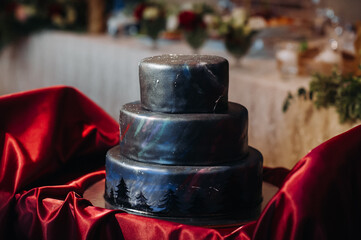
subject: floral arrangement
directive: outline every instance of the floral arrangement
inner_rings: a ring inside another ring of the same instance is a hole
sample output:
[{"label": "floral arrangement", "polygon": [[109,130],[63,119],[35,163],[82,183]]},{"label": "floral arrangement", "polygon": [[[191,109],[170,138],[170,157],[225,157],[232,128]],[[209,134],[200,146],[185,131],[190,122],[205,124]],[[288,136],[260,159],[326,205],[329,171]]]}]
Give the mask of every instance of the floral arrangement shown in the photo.
[{"label": "floral arrangement", "polygon": [[[312,101],[317,108],[335,107],[337,112],[339,115],[339,119],[341,123],[348,122],[354,122],[357,120],[361,120],[361,76],[351,75],[344,75],[334,72],[330,75],[314,74],[309,85],[309,89],[308,93],[303,87],[298,90],[298,96]],[[283,109],[284,113],[288,109],[293,98],[294,98],[290,92],[284,102]]]},{"label": "floral arrangement", "polygon": [[188,9],[181,11],[178,15],[178,22],[180,30],[182,31],[188,44],[196,51],[200,48],[208,37],[207,30],[207,16],[214,13],[214,10],[206,4],[194,4]]},{"label": "floral arrangement", "polygon": [[231,14],[222,17],[219,25],[219,33],[224,39],[225,46],[228,52],[233,55],[237,60],[246,54],[251,45],[253,36],[262,28],[265,27],[265,23],[263,19],[257,18],[250,18],[248,12],[243,8],[236,8],[232,10]]},{"label": "floral arrangement", "polygon": [[34,32],[44,29],[58,29],[75,30],[77,31],[86,29],[86,12],[83,11],[86,9],[86,2],[83,0],[57,0],[47,0],[41,1],[31,0],[27,1],[13,0],[2,0],[0,4],[0,49],[11,42],[16,41]]},{"label": "floral arrangement", "polygon": [[134,11],[134,16],[139,23],[141,28],[141,31],[149,36],[151,39],[156,40],[158,37],[160,32],[164,30],[166,26],[166,10],[164,5],[160,3],[154,2],[145,2],[138,5],[137,5]]}]

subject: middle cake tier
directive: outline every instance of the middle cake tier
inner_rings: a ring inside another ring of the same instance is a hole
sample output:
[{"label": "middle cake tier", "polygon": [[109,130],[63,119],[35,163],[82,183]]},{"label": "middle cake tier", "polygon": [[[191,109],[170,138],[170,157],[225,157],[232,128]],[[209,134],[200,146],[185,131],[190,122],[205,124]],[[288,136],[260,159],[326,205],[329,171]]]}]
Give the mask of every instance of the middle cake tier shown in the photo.
[{"label": "middle cake tier", "polygon": [[144,162],[173,165],[208,165],[217,164],[234,161],[238,159],[243,158],[248,154],[248,113],[246,108],[239,104],[233,103],[228,103],[228,111],[224,113],[169,114],[149,111],[142,108],[140,102],[132,102],[134,103],[125,104],[120,111],[120,154],[130,159]]}]

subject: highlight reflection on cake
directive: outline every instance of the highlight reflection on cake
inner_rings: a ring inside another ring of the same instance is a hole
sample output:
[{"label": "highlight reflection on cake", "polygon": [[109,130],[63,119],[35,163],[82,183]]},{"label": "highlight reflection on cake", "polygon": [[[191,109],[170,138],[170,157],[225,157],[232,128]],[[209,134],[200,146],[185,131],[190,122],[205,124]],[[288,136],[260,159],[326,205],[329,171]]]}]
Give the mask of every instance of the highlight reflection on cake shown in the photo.
[{"label": "highlight reflection on cake", "polygon": [[260,204],[262,200],[262,155],[255,149],[248,146],[248,111],[242,105],[228,102],[228,61],[222,57],[198,55],[162,55],[142,60],[139,66],[141,93],[141,101],[125,104],[120,111],[120,144],[108,151],[106,159],[106,183],[105,198],[111,208],[119,208],[131,213],[198,225],[220,225],[244,222],[256,218],[260,212]]}]

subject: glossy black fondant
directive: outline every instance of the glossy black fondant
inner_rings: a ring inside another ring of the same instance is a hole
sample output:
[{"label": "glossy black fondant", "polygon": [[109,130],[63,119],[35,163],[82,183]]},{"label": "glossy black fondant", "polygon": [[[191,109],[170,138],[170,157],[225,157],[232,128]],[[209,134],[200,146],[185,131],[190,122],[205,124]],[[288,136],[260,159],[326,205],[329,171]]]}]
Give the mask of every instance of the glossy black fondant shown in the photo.
[{"label": "glossy black fondant", "polygon": [[172,114],[152,112],[142,109],[139,102],[135,102],[124,105],[120,111],[120,153],[126,157],[135,160],[144,162],[165,164],[182,165],[210,165],[233,161],[244,157],[248,152],[248,113],[246,108],[239,104],[234,103],[230,103],[227,111],[223,113]]},{"label": "glossy black fondant", "polygon": [[130,103],[123,106],[120,112],[120,145],[108,151],[106,159],[106,184],[105,197],[109,208],[119,208],[131,213],[195,225],[226,225],[245,222],[259,217],[262,194],[262,155],[256,150],[248,146],[248,111],[242,105],[228,102],[228,62],[223,58],[214,56],[186,55],[163,55],[145,59],[140,63],[139,72],[141,91],[141,102]]},{"label": "glossy black fondant", "polygon": [[105,197],[112,208],[122,209],[131,213],[191,224],[202,225],[218,225],[244,222],[255,219],[259,215],[262,198],[262,155],[252,147],[247,157],[241,160],[228,163],[206,166],[185,166],[179,165],[175,166],[145,163],[132,160],[120,155],[120,147],[116,146],[109,151],[106,158],[106,188]]},{"label": "glossy black fondant", "polygon": [[228,101],[229,65],[227,60],[221,57],[204,55],[178,55],[170,54],[146,58],[139,63],[139,75],[142,107],[151,111],[174,113],[203,113],[220,112],[226,110]]}]

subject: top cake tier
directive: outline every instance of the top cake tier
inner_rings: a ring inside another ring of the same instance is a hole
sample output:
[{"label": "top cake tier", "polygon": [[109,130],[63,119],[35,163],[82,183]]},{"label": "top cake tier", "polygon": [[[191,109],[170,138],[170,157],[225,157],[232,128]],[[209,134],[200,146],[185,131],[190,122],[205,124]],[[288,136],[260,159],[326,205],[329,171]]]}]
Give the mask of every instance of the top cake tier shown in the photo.
[{"label": "top cake tier", "polygon": [[139,75],[141,94],[141,104],[143,108],[152,111],[168,113],[204,113],[221,112],[227,110],[228,102],[229,65],[227,60],[221,57],[205,55],[180,55],[170,54],[146,58],[141,61],[139,65]]}]

